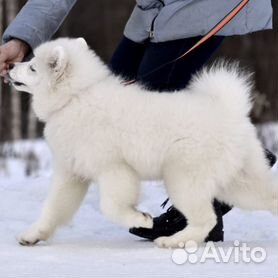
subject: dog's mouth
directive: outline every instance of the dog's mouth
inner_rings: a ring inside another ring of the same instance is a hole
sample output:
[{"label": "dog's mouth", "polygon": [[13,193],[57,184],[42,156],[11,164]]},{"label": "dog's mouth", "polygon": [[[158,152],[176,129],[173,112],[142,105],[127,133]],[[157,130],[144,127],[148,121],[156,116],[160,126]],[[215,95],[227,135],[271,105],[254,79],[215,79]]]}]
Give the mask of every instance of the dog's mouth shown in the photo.
[{"label": "dog's mouth", "polygon": [[22,82],[14,80],[9,74],[8,72],[4,77],[7,82],[8,80],[9,85],[13,85],[17,87],[26,86],[26,84]]},{"label": "dog's mouth", "polygon": [[15,81],[14,80],[12,84],[18,87],[22,86],[26,86],[27,85],[21,82]]}]

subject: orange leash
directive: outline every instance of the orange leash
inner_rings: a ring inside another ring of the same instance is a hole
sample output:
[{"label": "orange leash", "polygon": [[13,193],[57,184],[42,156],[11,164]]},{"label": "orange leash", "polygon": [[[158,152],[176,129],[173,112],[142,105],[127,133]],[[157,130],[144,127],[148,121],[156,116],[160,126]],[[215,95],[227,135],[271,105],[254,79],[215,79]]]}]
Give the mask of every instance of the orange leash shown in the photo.
[{"label": "orange leash", "polygon": [[[204,43],[214,35],[217,33],[233,19],[247,4],[250,0],[243,0],[218,23],[202,38],[194,45],[188,50],[184,53],[175,59],[168,62],[143,75],[142,74],[141,78],[149,75],[157,71],[165,66],[175,62],[184,57]],[[133,79],[133,80],[123,82],[124,85],[129,85],[134,83],[138,81],[137,79]]]}]

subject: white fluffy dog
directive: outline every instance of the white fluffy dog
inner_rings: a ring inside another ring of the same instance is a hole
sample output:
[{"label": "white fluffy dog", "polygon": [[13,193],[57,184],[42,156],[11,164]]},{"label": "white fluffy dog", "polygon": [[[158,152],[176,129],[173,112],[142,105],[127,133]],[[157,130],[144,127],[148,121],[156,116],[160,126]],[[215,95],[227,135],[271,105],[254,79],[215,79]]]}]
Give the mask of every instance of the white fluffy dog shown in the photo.
[{"label": "white fluffy dog", "polygon": [[160,237],[155,241],[159,246],[174,247],[189,240],[202,242],[217,222],[212,203],[213,198],[244,209],[265,210],[277,214],[278,194],[277,180],[270,171],[254,127],[251,123],[248,115],[251,108],[250,96],[251,86],[247,77],[239,73],[236,67],[222,65],[206,70],[195,76],[188,88],[176,93],[164,93],[150,92],[136,84],[124,86],[121,79],[113,75],[88,46],[83,39],[68,39],[64,38],[42,44],[34,51],[35,57],[29,62],[16,64],[9,74],[11,82],[17,89],[33,94],[33,107],[37,117],[46,122],[45,136],[54,156],[54,172],[53,183],[40,217],[30,229],[17,238],[22,245],[32,245],[41,240],[46,240],[53,234],[57,227],[70,219],[78,208],[91,182],[96,182],[100,189],[100,206],[104,214],[112,220],[128,227],[152,227],[153,221],[149,215],[136,210],[140,181],[158,179],[164,180],[167,191],[175,207],[188,218],[188,227],[170,237]]}]

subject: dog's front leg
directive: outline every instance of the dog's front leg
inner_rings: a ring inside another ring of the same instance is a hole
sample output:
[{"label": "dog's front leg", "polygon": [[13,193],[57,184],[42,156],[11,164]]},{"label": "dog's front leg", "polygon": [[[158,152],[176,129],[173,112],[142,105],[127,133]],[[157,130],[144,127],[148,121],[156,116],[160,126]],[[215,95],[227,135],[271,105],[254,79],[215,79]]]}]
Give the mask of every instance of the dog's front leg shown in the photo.
[{"label": "dog's front leg", "polygon": [[100,204],[102,212],[111,220],[115,222],[123,225],[129,227],[141,227],[150,228],[153,226],[153,222],[152,217],[148,214],[140,212],[135,209],[137,202],[140,184],[137,175],[134,170],[127,165],[123,164],[117,164],[106,168],[98,178],[98,182],[100,190]]},{"label": "dog's front leg", "polygon": [[40,216],[38,220],[25,232],[21,234],[17,237],[18,242],[22,245],[33,245],[42,240],[47,240],[55,231],[58,226],[63,224],[70,220],[73,215],[79,207],[86,193],[88,188],[89,182],[83,180],[63,171],[56,171],[53,180],[48,197],[45,202]]}]

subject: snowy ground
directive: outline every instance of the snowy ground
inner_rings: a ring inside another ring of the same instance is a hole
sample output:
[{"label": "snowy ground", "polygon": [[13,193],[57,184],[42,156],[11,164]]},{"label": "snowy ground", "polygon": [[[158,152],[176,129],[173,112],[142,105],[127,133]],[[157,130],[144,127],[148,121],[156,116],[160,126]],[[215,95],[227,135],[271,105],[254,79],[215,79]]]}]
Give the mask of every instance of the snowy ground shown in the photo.
[{"label": "snowy ground", "polygon": [[[151,277],[155,276],[166,277],[205,277],[238,278],[242,277],[263,278],[273,278],[278,276],[278,219],[265,212],[245,212],[235,209],[225,217],[225,242],[216,244],[216,249],[218,253],[221,248],[227,253],[234,245],[234,241],[239,240],[241,244],[246,242],[250,248],[262,247],[267,253],[266,259],[263,263],[244,262],[241,255],[239,264],[235,262],[236,255],[235,251],[228,263],[216,263],[213,259],[193,264],[188,262],[178,265],[172,261],[173,250],[156,248],[153,242],[141,240],[129,234],[126,229],[113,224],[108,221],[100,214],[98,204],[98,194],[96,186],[92,186],[81,208],[71,223],[67,226],[59,230],[51,240],[33,247],[23,247],[16,244],[15,235],[26,228],[36,219],[47,192],[50,177],[50,156],[44,143],[40,142],[34,144],[27,142],[15,146],[10,152],[10,158],[5,168],[0,166],[0,278],[67,277],[76,277],[80,278],[100,276],[113,277]],[[166,195],[160,183],[150,183],[143,186],[140,209],[150,212],[154,215],[161,214],[160,203],[164,201]],[[31,148],[38,156],[44,157],[39,164],[31,155],[31,163],[27,168],[15,151],[18,147],[25,156]],[[30,177],[24,176],[29,166],[35,171]],[[206,246],[202,245],[195,255],[200,258]],[[185,252],[184,248],[179,250]]]},{"label": "snowy ground", "polygon": [[[49,178],[31,178],[27,179],[2,179],[0,187],[0,278],[19,277],[77,277],[110,276],[133,277],[162,276],[185,277],[189,275],[193,277],[248,277],[257,278],[277,277],[278,267],[278,238],[277,233],[278,219],[265,212],[259,212],[253,213],[240,211],[235,209],[225,217],[226,241],[217,245],[227,251],[229,247],[234,246],[234,240],[245,242],[251,247],[264,247],[267,253],[267,259],[262,263],[235,263],[232,258],[229,263],[216,263],[211,260],[202,263],[194,264],[186,263],[179,266],[172,261],[173,250],[158,249],[152,242],[141,240],[129,234],[125,229],[110,223],[99,213],[98,204],[98,196],[96,187],[92,186],[86,199],[72,223],[61,229],[57,233],[49,242],[40,244],[34,247],[23,247],[18,245],[15,240],[15,235],[20,231],[26,228],[37,216],[48,187]],[[156,214],[160,213],[159,204],[165,199],[165,194],[160,184],[149,184],[144,186],[141,208]],[[201,247],[197,254],[201,253],[204,247]]]}]

